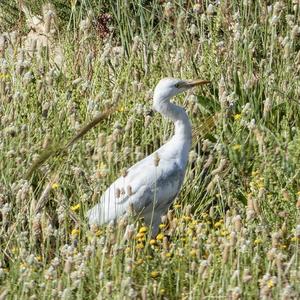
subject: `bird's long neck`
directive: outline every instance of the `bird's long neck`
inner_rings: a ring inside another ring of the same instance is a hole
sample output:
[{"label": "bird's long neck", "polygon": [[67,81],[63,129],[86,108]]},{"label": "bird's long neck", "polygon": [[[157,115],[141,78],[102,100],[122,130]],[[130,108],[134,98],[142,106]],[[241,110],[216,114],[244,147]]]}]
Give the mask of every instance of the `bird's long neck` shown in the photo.
[{"label": "bird's long neck", "polygon": [[172,120],[175,126],[175,133],[172,139],[176,139],[179,142],[185,143],[186,148],[190,149],[192,138],[192,134],[191,125],[187,114],[183,108],[174,104],[169,101],[171,99],[165,99],[163,100],[154,98],[154,106],[155,110],[162,114],[164,116]]}]

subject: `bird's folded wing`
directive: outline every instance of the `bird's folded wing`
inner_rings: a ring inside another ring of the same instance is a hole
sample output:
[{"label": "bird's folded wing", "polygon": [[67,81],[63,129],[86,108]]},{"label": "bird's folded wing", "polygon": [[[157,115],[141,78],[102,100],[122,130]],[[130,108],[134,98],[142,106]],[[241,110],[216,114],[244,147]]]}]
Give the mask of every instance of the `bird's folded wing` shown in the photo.
[{"label": "bird's folded wing", "polygon": [[125,213],[131,205],[136,212],[140,213],[153,207],[152,202],[157,201],[154,206],[168,207],[178,192],[180,188],[184,174],[175,162],[161,160],[159,166],[155,167],[153,163],[150,164],[146,161],[142,161],[128,170],[128,174],[124,177],[118,178],[105,192],[102,196],[98,204],[88,211],[89,224],[103,224],[115,219]]},{"label": "bird's folded wing", "polygon": [[101,225],[113,220],[127,212],[132,203],[134,209],[143,206],[148,205],[151,200],[151,193],[149,189],[145,186],[140,187],[133,193],[129,196],[126,192],[117,197],[115,192],[117,188],[117,182],[114,182],[104,194],[101,198],[99,203],[95,205],[92,209],[88,211],[89,224],[97,224]]}]

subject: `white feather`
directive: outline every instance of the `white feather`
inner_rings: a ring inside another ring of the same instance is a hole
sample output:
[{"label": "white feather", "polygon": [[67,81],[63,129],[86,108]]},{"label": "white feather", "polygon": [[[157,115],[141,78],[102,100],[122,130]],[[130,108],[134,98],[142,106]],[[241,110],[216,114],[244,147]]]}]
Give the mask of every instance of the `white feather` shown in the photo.
[{"label": "white feather", "polygon": [[[156,87],[154,93],[154,109],[173,121],[175,126],[175,133],[171,140],[149,156],[137,163],[129,169],[126,176],[118,178],[105,192],[102,196],[98,204],[88,211],[89,224],[103,224],[115,219],[124,214],[128,209],[132,205],[136,213],[141,215],[146,223],[152,226],[152,234],[155,235],[158,231],[158,227],[162,215],[166,213],[167,209],[174,200],[180,190],[184,177],[187,164],[189,151],[191,146],[191,140],[192,134],[189,119],[184,109],[174,104],[170,103],[170,98],[181,92],[185,91],[189,88],[188,84],[184,81],[178,79],[166,78],[160,81]],[[156,156],[160,159],[157,167],[155,163]]]}]

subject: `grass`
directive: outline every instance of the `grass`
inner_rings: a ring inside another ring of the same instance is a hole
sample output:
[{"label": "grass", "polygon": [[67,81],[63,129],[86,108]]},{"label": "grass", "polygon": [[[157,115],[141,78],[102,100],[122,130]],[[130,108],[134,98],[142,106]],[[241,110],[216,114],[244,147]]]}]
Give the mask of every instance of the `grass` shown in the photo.
[{"label": "grass", "polygon": [[[187,1],[94,1],[83,0],[64,4],[56,0],[42,19],[41,27],[33,36],[28,25],[28,18],[19,10],[21,5],[0,5],[3,32],[0,36],[0,260],[0,299],[223,299],[299,299],[300,186],[299,177],[300,148],[299,71],[300,53],[299,2],[289,0],[266,5],[265,1],[229,1],[214,5],[208,1],[191,2]],[[194,141],[184,185],[178,197],[162,221],[160,234],[153,240],[149,235],[149,230],[134,216],[106,226],[88,228],[85,212],[97,202],[101,194],[122,171],[163,144],[172,135],[173,125],[151,111],[151,93],[156,83],[165,76],[193,79],[198,78],[212,80],[212,85],[178,97],[176,101],[187,109],[193,125]],[[116,110],[64,151],[54,151],[67,144],[93,118],[117,103]],[[36,14],[42,11],[37,2],[25,1],[26,6]],[[37,162],[48,155],[52,154],[40,167]],[[36,166],[30,177],[25,178],[32,165]],[[5,20],[17,20],[16,26]]]}]

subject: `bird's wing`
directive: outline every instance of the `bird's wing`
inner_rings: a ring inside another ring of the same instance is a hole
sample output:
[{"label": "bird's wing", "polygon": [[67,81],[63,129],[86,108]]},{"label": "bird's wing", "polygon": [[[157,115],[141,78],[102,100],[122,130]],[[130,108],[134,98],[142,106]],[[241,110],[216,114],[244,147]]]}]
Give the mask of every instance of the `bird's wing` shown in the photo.
[{"label": "bird's wing", "polygon": [[177,195],[183,180],[184,172],[174,160],[167,160],[161,159],[158,166],[154,165],[152,154],[129,169],[126,177],[119,177],[105,192],[102,196],[98,204],[88,211],[89,224],[103,224],[115,219],[125,213],[131,205],[136,212],[145,216],[153,211],[153,203],[155,203],[155,207],[161,211],[166,209]]}]

